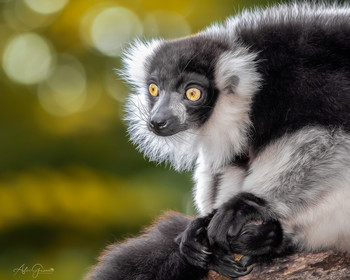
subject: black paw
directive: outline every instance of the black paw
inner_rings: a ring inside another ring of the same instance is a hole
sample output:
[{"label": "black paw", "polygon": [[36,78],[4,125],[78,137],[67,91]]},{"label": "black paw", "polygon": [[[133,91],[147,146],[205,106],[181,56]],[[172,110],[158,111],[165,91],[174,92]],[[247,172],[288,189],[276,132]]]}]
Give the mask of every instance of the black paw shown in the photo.
[{"label": "black paw", "polygon": [[[231,246],[230,247],[229,240],[230,241],[238,237],[241,233],[243,228],[248,222],[255,221],[265,221],[271,219],[266,214],[265,207],[267,207],[265,201],[249,193],[243,193],[235,197],[218,209],[215,213],[208,226],[208,237],[210,245],[214,244],[229,251]],[[248,230],[253,231],[248,228]]]},{"label": "black paw", "polygon": [[210,246],[207,234],[207,228],[210,221],[213,216],[209,214],[209,216],[195,219],[189,224],[185,231],[174,240],[179,244],[180,252],[190,264],[203,269],[216,271],[219,274],[227,277],[231,279],[246,275],[250,272],[242,262],[238,260],[235,260],[235,256],[232,252],[219,247],[215,244]]},{"label": "black paw", "polygon": [[191,222],[183,233],[177,237],[175,241],[179,244],[180,252],[186,259],[189,263],[193,265],[204,269],[208,269],[208,264],[210,263],[212,252],[209,247],[209,242],[207,236],[207,227],[209,223],[210,219],[209,217],[200,217],[202,218],[197,218]]},{"label": "black paw", "polygon": [[219,274],[229,278],[232,279],[246,275],[250,273],[252,271],[247,269],[246,264],[242,261],[235,258],[235,254],[231,252],[222,251],[219,249],[214,249],[213,252],[213,256],[210,263],[208,269],[213,270]]},{"label": "black paw", "polygon": [[237,237],[229,237],[228,240],[230,248],[232,252],[236,252],[245,256],[250,256],[265,255],[275,251],[280,245],[283,239],[283,235],[281,227],[279,222],[275,220],[271,220],[260,224],[251,224],[245,225],[242,229],[240,233]]}]

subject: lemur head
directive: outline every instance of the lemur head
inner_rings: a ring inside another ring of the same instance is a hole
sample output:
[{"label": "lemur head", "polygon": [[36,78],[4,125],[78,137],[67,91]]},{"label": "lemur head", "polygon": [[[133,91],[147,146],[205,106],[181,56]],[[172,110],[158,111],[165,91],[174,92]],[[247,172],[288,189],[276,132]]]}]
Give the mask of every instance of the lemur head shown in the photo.
[{"label": "lemur head", "polygon": [[188,129],[197,129],[204,124],[212,112],[219,93],[218,89],[215,82],[215,66],[219,55],[229,48],[218,41],[206,40],[205,43],[201,37],[191,37],[180,40],[163,43],[156,51],[154,56],[149,61],[146,65],[147,68],[146,79],[149,90],[148,99],[150,111],[148,118],[148,126],[151,131],[160,136],[169,136]]},{"label": "lemur head", "polygon": [[246,141],[249,122],[249,110],[252,92],[256,91],[259,77],[255,70],[255,55],[248,52],[246,48],[235,46],[224,41],[201,34],[173,41],[166,41],[156,40],[145,43],[138,41],[127,51],[123,59],[125,66],[123,73],[124,78],[134,86],[136,92],[130,96],[126,106],[126,118],[129,123],[129,133],[132,140],[152,161],[168,161],[177,169],[189,169],[196,158],[201,149],[205,149],[210,153],[211,145],[220,147],[211,152],[216,156],[213,164],[220,165],[235,153],[241,152],[242,146]]}]

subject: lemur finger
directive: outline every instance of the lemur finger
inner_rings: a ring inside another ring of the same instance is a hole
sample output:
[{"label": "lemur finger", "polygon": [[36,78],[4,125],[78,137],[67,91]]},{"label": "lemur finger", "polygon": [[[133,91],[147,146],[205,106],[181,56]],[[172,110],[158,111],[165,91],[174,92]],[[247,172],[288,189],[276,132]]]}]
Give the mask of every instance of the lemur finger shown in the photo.
[{"label": "lemur finger", "polygon": [[209,252],[209,249],[199,245],[198,243],[192,244],[194,243],[190,244],[181,244],[180,247],[180,251],[182,255],[186,258],[188,262],[195,266],[206,268],[210,258],[210,255],[206,253]]},{"label": "lemur finger", "polygon": [[206,268],[212,253],[209,247],[209,244],[206,233],[206,227],[209,220],[205,217],[201,217],[196,219],[191,222],[181,236],[181,241],[179,246],[181,254],[186,258],[188,262],[195,266],[198,266],[202,268]]},{"label": "lemur finger", "polygon": [[227,247],[227,236],[228,230],[232,222],[234,215],[233,211],[228,210],[230,211],[217,211],[217,212],[209,223],[207,233],[210,245],[212,245],[215,243],[222,246]]}]

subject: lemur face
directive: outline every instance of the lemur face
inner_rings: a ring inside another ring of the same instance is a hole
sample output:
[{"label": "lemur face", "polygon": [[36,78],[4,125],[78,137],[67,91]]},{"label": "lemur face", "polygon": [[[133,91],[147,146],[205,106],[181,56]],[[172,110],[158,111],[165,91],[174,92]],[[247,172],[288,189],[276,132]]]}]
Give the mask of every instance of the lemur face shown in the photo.
[{"label": "lemur face", "polygon": [[210,41],[199,38],[190,37],[180,40],[167,42],[161,45],[154,53],[152,57],[146,66],[147,70],[146,85],[150,113],[147,120],[147,126],[151,131],[159,136],[170,136],[190,128],[195,129],[199,128],[209,117],[215,105],[219,93],[214,80],[216,62],[221,53],[225,50],[225,46],[214,41]]}]

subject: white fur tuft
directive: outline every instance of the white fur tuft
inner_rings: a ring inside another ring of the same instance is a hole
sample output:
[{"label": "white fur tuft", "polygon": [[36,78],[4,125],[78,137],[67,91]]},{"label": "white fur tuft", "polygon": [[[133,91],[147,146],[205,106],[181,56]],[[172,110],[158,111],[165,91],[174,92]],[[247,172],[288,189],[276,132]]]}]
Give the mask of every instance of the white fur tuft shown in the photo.
[{"label": "white fur tuft", "polygon": [[148,60],[160,45],[164,41],[155,39],[147,42],[144,42],[138,39],[130,45],[129,49],[125,51],[122,57],[124,68],[120,73],[123,78],[129,83],[136,87],[140,87],[140,88],[144,87],[145,83],[146,68],[146,64]]},{"label": "white fur tuft", "polygon": [[[200,131],[201,139],[200,143],[201,152],[206,161],[210,162],[214,170],[226,165],[231,161],[233,156],[240,153],[245,152],[248,144],[249,135],[249,131],[251,124],[249,116],[253,95],[258,91],[259,85],[260,77],[256,70],[255,61],[256,55],[242,48],[238,48],[237,50],[224,53],[220,58],[217,64],[215,76],[217,85],[221,92],[218,99],[211,117]],[[234,93],[229,93],[225,90],[229,79],[234,76],[238,78],[238,82],[235,86]]]}]

